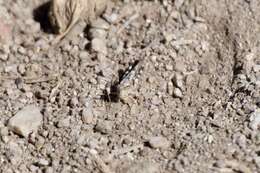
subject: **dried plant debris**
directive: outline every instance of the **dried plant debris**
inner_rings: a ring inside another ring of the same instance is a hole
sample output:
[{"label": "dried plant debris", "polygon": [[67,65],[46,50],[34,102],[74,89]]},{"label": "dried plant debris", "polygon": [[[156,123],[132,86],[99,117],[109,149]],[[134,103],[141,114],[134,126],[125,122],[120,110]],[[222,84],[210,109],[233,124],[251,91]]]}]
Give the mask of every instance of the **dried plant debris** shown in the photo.
[{"label": "dried plant debris", "polygon": [[54,44],[58,42],[65,37],[74,25],[81,19],[86,20],[87,23],[90,23],[92,21],[103,12],[106,8],[109,1],[110,0],[52,0],[50,9],[49,14],[50,23],[54,29],[59,35],[54,42]]}]

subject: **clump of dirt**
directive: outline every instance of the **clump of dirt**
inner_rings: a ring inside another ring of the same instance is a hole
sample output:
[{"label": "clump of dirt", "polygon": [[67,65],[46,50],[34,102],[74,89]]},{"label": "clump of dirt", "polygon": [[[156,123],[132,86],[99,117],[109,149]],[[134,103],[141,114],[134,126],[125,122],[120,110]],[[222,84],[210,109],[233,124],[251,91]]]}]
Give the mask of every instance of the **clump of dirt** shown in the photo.
[{"label": "clump of dirt", "polygon": [[[120,1],[103,12],[100,17],[90,22],[79,20],[60,44],[53,47],[52,43],[56,36],[50,32],[51,27],[46,21],[47,13],[50,9],[50,1],[12,1],[4,2],[0,0],[0,31],[8,31],[8,42],[0,40],[0,136],[2,144],[0,148],[0,171],[5,172],[123,172],[196,172],[204,173],[211,172],[258,172],[260,165],[258,147],[260,143],[259,129],[260,125],[260,90],[259,27],[260,5],[257,0],[246,1],[242,0],[229,1],[223,0],[198,0],[194,1],[174,0]],[[8,126],[8,122],[19,112],[19,117],[23,117],[21,110],[32,104],[39,109],[43,119],[40,126],[25,137],[19,136]],[[66,29],[75,11],[72,10],[64,25]]]}]

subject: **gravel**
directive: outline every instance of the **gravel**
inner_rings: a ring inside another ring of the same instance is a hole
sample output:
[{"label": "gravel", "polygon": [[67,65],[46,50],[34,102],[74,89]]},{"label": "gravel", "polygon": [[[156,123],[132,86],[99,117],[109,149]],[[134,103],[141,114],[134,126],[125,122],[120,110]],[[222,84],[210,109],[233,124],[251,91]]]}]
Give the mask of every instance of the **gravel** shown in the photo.
[{"label": "gravel", "polygon": [[[109,5],[105,13],[99,18],[86,27],[86,21],[79,21],[67,36],[57,45],[50,45],[56,36],[48,23],[48,0],[20,1],[8,1],[0,0],[0,31],[4,31],[1,26],[8,27],[8,35],[0,35],[0,155],[0,172],[102,172],[102,166],[111,172],[161,172],[165,173],[178,172],[197,172],[202,173],[228,171],[259,172],[259,145],[260,141],[258,109],[260,104],[259,81],[259,31],[260,5],[257,0],[244,1],[204,0],[189,1],[179,0],[148,0],[142,1],[130,0],[118,1]],[[26,126],[27,130],[21,135],[9,126],[9,121],[30,104],[36,105],[38,115],[43,119],[34,118],[15,124]],[[118,84],[122,98],[116,102],[109,102],[106,91],[114,84]],[[126,69],[130,69],[132,63],[137,61],[141,63],[122,81],[120,80]],[[83,148],[95,150],[93,157],[87,152],[82,152]],[[38,127],[32,128],[28,122],[34,122],[38,121]],[[224,162],[220,167],[213,164],[218,161]],[[3,43],[1,38],[7,36],[8,43]]]}]

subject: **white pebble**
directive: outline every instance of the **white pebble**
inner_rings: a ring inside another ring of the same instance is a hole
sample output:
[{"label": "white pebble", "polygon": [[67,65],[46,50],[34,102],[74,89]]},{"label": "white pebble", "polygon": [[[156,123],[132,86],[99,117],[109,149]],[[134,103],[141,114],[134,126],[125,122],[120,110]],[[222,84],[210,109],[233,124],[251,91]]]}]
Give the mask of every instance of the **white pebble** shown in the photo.
[{"label": "white pebble", "polygon": [[186,66],[184,62],[182,61],[184,60],[176,60],[174,69],[176,70],[174,71],[181,72],[185,72],[186,70]]},{"label": "white pebble", "polygon": [[108,30],[110,26],[109,25],[106,21],[101,18],[98,18],[98,19],[94,21],[91,23],[91,27],[94,28],[106,30]]},{"label": "white pebble", "polygon": [[171,81],[167,83],[167,92],[170,94],[172,94],[174,89],[173,83]]},{"label": "white pebble", "polygon": [[49,161],[45,159],[41,158],[40,160],[39,158],[38,165],[43,166],[48,166],[49,165]]},{"label": "white pebble", "polygon": [[28,137],[30,133],[35,132],[36,132],[41,124],[42,124],[43,118],[39,108],[33,105],[30,105],[23,108],[23,109],[19,111],[9,120],[8,125],[11,130],[16,133],[25,137]]},{"label": "white pebble", "polygon": [[212,135],[209,135],[207,139],[208,143],[211,144],[212,143],[214,139]]},{"label": "white pebble", "polygon": [[27,54],[26,53],[26,49],[23,47],[19,47],[18,50],[19,53],[23,55]]},{"label": "white pebble", "polygon": [[250,117],[250,121],[249,126],[252,130],[257,130],[258,128],[259,126],[260,128],[260,109],[257,109],[257,110],[252,113],[251,113]]},{"label": "white pebble", "polygon": [[105,55],[107,54],[106,40],[98,38],[94,38],[91,42],[92,48],[93,50],[99,53],[101,53]]},{"label": "white pebble", "polygon": [[183,95],[182,91],[178,88],[174,88],[173,92],[173,96],[178,98],[182,98],[183,96]]},{"label": "white pebble", "polygon": [[107,35],[107,32],[105,30],[96,28],[91,28],[89,32],[90,37],[92,38],[96,38],[105,39]]},{"label": "white pebble", "polygon": [[8,128],[6,127],[1,127],[0,130],[0,136],[7,136],[8,134]]},{"label": "white pebble", "polygon": [[110,14],[112,15],[104,15],[105,19],[110,23],[115,23],[118,19],[118,14],[114,13]]},{"label": "white pebble", "polygon": [[184,89],[183,78],[183,76],[177,73],[177,75],[176,73],[173,79],[173,83],[174,81],[175,86],[181,89]]},{"label": "white pebble", "polygon": [[165,149],[169,147],[170,145],[170,143],[166,138],[162,137],[152,137],[149,139],[149,143],[152,148],[158,148]]},{"label": "white pebble", "polygon": [[93,121],[94,120],[93,111],[91,107],[87,107],[89,108],[84,108],[82,111],[82,121],[87,124],[91,124]]}]

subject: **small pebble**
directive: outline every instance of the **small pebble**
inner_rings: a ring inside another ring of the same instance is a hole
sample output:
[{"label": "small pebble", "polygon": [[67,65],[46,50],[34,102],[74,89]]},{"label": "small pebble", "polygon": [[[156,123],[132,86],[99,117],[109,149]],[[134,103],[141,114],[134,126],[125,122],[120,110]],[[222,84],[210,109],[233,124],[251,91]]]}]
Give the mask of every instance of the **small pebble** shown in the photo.
[{"label": "small pebble", "polygon": [[37,163],[38,163],[39,166],[48,166],[49,165],[49,161],[45,159],[41,159],[43,158],[39,159]]},{"label": "small pebble", "polygon": [[91,27],[94,28],[106,30],[108,30],[110,26],[109,25],[106,21],[101,18],[98,18],[98,19],[94,21],[91,23]]},{"label": "small pebble", "polygon": [[176,60],[174,68],[175,71],[180,72],[185,72],[186,70],[186,66],[182,60]]},{"label": "small pebble", "polygon": [[90,149],[94,149],[99,148],[99,144],[98,140],[94,138],[90,138],[89,140],[88,138],[87,145]]},{"label": "small pebble", "polygon": [[256,145],[260,145],[260,134],[258,133],[256,133],[254,139],[255,137],[255,141]]},{"label": "small pebble", "polygon": [[39,172],[36,170],[40,169],[38,167],[34,165],[30,165],[29,168],[31,172]]},{"label": "small pebble", "polygon": [[8,143],[10,140],[11,139],[7,136],[3,136],[1,137],[3,142],[6,143]]},{"label": "small pebble", "polygon": [[168,43],[173,40],[176,39],[176,38],[175,34],[171,33],[164,33],[164,38],[166,43]]},{"label": "small pebble", "polygon": [[203,90],[205,90],[209,88],[210,88],[210,84],[208,78],[208,76],[202,75],[199,80],[198,85],[199,88]]},{"label": "small pebble", "polygon": [[95,130],[104,134],[108,134],[109,133],[112,131],[113,122],[111,121],[103,120],[105,121],[99,121],[95,127]]},{"label": "small pebble", "polygon": [[149,145],[153,148],[158,149],[156,148],[165,149],[169,147],[170,147],[170,143],[166,138],[162,137],[151,137],[149,140]]},{"label": "small pebble", "polygon": [[87,60],[89,57],[89,56],[88,52],[84,51],[82,51],[79,53],[79,57],[81,61]]},{"label": "small pebble", "polygon": [[1,127],[0,130],[0,136],[7,136],[8,134],[8,128],[6,127]]},{"label": "small pebble", "polygon": [[66,117],[68,118],[61,119],[58,123],[58,127],[60,128],[65,127],[69,127],[70,125],[70,117]]},{"label": "small pebble", "polygon": [[237,145],[238,145],[242,148],[246,148],[246,142],[247,144],[246,140],[246,136],[242,134],[241,134],[237,137],[236,141]]},{"label": "small pebble", "polygon": [[25,65],[23,64],[19,64],[17,68],[17,70],[21,75],[25,74],[26,70]]},{"label": "small pebble", "polygon": [[207,141],[210,145],[212,143],[214,139],[212,135],[210,135],[207,137]]},{"label": "small pebble", "polygon": [[44,171],[44,173],[53,173],[54,172],[52,167],[47,167]]},{"label": "small pebble", "polygon": [[25,55],[27,52],[25,48],[21,46],[21,47],[18,48],[18,52],[22,55]]},{"label": "small pebble", "polygon": [[171,81],[167,83],[167,92],[168,94],[172,94],[174,89],[173,83]]},{"label": "small pebble", "polygon": [[9,60],[8,59],[8,54],[1,54],[0,59],[0,60],[5,61]]},{"label": "small pebble", "polygon": [[180,89],[184,89],[183,78],[183,76],[179,74],[175,74],[174,79],[173,77],[173,81],[174,85]]},{"label": "small pebble", "polygon": [[151,58],[152,62],[157,62],[157,56],[153,55]]},{"label": "small pebble", "polygon": [[92,28],[89,30],[89,34],[90,38],[93,38],[91,39],[96,38],[105,39],[107,35],[107,32],[104,30],[102,29]]},{"label": "small pebble", "polygon": [[167,69],[165,70],[172,71],[173,70],[173,66],[170,64],[166,64],[165,68]]},{"label": "small pebble", "polygon": [[10,49],[9,45],[3,44],[5,45],[0,45],[0,53],[7,54],[8,54],[10,53]]},{"label": "small pebble", "polygon": [[114,13],[110,14],[112,15],[104,15],[104,18],[110,23],[115,23],[116,22],[118,18],[118,14]]},{"label": "small pebble", "polygon": [[69,103],[70,107],[74,108],[74,107],[78,106],[79,102],[77,97],[73,97],[70,101]]},{"label": "small pebble", "polygon": [[253,130],[257,130],[260,125],[260,109],[255,110],[252,114],[251,112],[250,117],[249,127]]},{"label": "small pebble", "polygon": [[8,125],[11,130],[16,133],[22,136],[27,138],[31,132],[36,132],[41,124],[42,124],[43,118],[39,108],[33,105],[30,105],[23,108],[23,109],[19,111],[9,120]]},{"label": "small pebble", "polygon": [[5,70],[6,73],[17,73],[17,65],[15,64],[11,64],[13,65],[6,65],[4,70]]},{"label": "small pebble", "polygon": [[173,92],[173,96],[177,98],[183,98],[183,94],[181,90],[178,88],[174,88]]},{"label": "small pebble", "polygon": [[106,40],[98,38],[94,38],[91,42],[92,48],[93,50],[99,53],[101,53],[105,55],[107,54]]},{"label": "small pebble", "polygon": [[93,122],[94,118],[93,112],[92,108],[88,107],[89,108],[84,108],[82,111],[82,121],[87,124],[91,124]]}]

